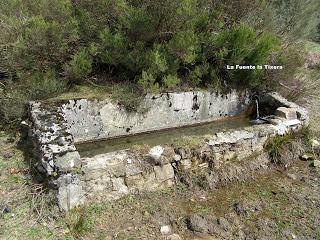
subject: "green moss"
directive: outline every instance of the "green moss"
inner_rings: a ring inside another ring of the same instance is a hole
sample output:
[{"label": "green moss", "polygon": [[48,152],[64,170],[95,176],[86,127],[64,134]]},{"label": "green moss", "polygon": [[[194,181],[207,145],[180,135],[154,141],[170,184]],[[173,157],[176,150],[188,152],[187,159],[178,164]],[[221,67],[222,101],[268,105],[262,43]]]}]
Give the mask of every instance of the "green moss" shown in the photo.
[{"label": "green moss", "polygon": [[204,141],[204,137],[202,136],[183,136],[179,138],[178,138],[174,141],[174,145],[178,147],[188,147],[192,148],[197,147]]}]

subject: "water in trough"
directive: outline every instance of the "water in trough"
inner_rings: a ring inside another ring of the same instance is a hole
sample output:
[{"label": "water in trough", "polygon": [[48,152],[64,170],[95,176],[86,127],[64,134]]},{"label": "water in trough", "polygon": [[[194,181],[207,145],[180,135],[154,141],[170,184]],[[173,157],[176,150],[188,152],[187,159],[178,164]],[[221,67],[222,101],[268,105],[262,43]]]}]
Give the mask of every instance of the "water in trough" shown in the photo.
[{"label": "water in trough", "polygon": [[239,128],[249,126],[254,124],[249,118],[241,117],[234,117],[225,119],[196,125],[177,128],[145,133],[122,137],[99,141],[87,143],[78,144],[77,148],[80,153],[81,157],[92,157],[98,154],[106,153],[121,150],[128,149],[135,145],[141,145],[146,144],[150,146],[150,147],[158,145],[171,144],[175,142],[176,140],[185,136],[192,136],[211,135],[218,132],[222,132],[227,130]]}]

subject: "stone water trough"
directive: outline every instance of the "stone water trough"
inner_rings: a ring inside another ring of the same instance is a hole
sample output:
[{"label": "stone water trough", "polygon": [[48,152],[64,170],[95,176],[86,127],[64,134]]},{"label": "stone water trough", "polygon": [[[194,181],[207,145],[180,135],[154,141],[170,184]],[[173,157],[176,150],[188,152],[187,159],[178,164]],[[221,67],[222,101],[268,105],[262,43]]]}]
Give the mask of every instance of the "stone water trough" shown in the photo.
[{"label": "stone water trough", "polygon": [[[285,99],[276,93],[270,93],[258,96],[261,115],[263,124],[252,124],[249,120],[242,124],[234,124],[234,127],[223,128],[224,124],[235,119],[247,119],[254,102],[248,92],[233,91],[227,94],[215,93],[204,91],[165,93],[153,95],[149,93],[141,103],[137,112],[128,112],[125,107],[109,99],[102,100],[86,99],[75,99],[58,103],[34,102],[29,103],[29,135],[34,145],[34,151],[38,160],[35,167],[43,176],[47,185],[56,193],[57,202],[62,210],[68,210],[86,202],[116,199],[125,195],[146,191],[152,191],[176,184],[179,180],[179,172],[184,171],[202,169],[210,170],[217,169],[225,163],[241,161],[249,159],[251,155],[257,155],[262,152],[267,139],[277,134],[285,134],[291,130],[296,130],[308,124],[308,114],[305,109]],[[138,146],[133,143],[131,147],[119,146],[113,151],[86,154],[79,151],[87,142],[90,149],[102,144],[107,145],[118,139],[130,139],[131,136],[139,136],[140,142],[148,144],[149,139],[153,138],[153,144],[149,145]],[[157,143],[157,136],[151,134],[160,130],[164,131],[161,136],[167,137],[175,131],[182,129],[188,130],[188,125],[196,129],[202,125],[206,126],[205,131],[193,137],[191,128],[187,139],[192,143],[184,143],[185,137],[178,134],[172,141]],[[211,125],[204,125],[215,120],[218,125],[213,132]]]}]

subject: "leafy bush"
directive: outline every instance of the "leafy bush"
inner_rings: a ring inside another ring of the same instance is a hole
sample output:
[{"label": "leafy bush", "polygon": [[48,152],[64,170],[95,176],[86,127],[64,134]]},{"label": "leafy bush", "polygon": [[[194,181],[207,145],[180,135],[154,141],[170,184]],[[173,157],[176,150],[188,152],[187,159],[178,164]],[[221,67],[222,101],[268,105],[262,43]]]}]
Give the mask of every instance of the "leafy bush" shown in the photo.
[{"label": "leafy bush", "polygon": [[30,100],[31,99],[44,99],[49,98],[53,96],[57,93],[63,92],[66,87],[66,83],[60,79],[59,79],[55,76],[55,72],[51,70],[46,71],[48,72],[34,72],[32,75],[28,76],[24,76],[24,80],[25,80],[24,84],[19,87],[23,88],[27,87],[24,91]]},{"label": "leafy bush", "polygon": [[24,114],[25,110],[25,106],[24,104],[26,103],[27,97],[20,89],[10,89],[9,91],[5,92],[4,91],[0,89],[0,127],[5,128],[7,128],[19,122]]},{"label": "leafy bush", "polygon": [[14,125],[20,122],[25,112],[25,106],[28,100],[33,99],[45,99],[54,96],[54,95],[63,91],[66,89],[66,82],[63,81],[55,76],[55,72],[51,70],[46,71],[48,72],[34,72],[33,74],[20,76],[25,81],[22,83],[16,81],[16,80],[8,82],[4,87],[0,85],[0,128],[2,124],[5,124],[1,127],[10,127],[10,124]]},{"label": "leafy bush", "polygon": [[66,64],[65,67],[66,74],[70,80],[71,81],[75,82],[84,78],[89,74],[91,73],[92,69],[92,58],[86,49],[80,49],[73,57],[71,61]]},{"label": "leafy bush", "polygon": [[304,1],[298,0],[278,0],[266,1],[244,0],[224,0],[216,2],[222,2],[224,12],[227,17],[227,24],[231,25],[242,22],[262,31],[271,31],[281,36],[282,40],[287,42],[292,42],[297,40],[316,37],[317,26],[320,22],[319,14],[320,2],[317,0],[308,0]]},{"label": "leafy bush", "polygon": [[[164,1],[138,1],[134,0],[120,1],[105,0],[95,1],[84,0],[73,2],[66,0],[43,0],[38,3],[19,3],[26,8],[29,15],[21,25],[21,29],[16,47],[12,53],[20,72],[45,71],[51,69],[64,76],[66,81],[78,82],[85,78],[89,75],[102,69],[107,69],[116,78],[120,78],[127,81],[139,82],[148,90],[154,90],[174,86],[182,82],[190,82],[197,85],[202,84],[214,76],[225,77],[220,73],[224,66],[215,67],[218,56],[223,57],[223,64],[229,60],[241,63],[246,59],[252,62],[256,60],[265,61],[274,48],[276,38],[269,33],[257,38],[260,33],[253,29],[242,24],[229,29],[225,24],[224,15],[221,9],[223,2],[213,4],[210,0]],[[226,57],[215,53],[221,54],[227,50]],[[251,44],[255,47],[255,51],[250,50]],[[213,50],[208,53],[207,46]],[[35,14],[38,10],[41,14]],[[21,19],[18,15],[15,19]]]},{"label": "leafy bush", "polygon": [[263,75],[265,71],[263,69],[249,70],[225,71],[224,68],[227,64],[232,65],[262,65],[271,62],[269,58],[273,52],[280,48],[280,40],[272,34],[267,32],[260,34],[252,28],[245,25],[240,24],[228,30],[224,31],[216,37],[213,48],[213,52],[216,56],[217,62],[220,65],[217,70],[221,72],[220,75],[225,74],[224,79],[229,80],[233,83],[233,86],[244,86],[252,88],[256,88],[262,85]]},{"label": "leafy bush", "polygon": [[[225,64],[263,64],[267,63],[272,52],[277,50],[280,44],[280,40],[270,33],[261,34],[252,28],[244,24],[236,25],[230,29],[226,28],[217,8],[209,1],[201,1],[190,0],[185,2],[173,1],[169,5],[174,4],[175,8],[169,8],[163,4],[156,2],[123,2],[112,5],[114,10],[118,8],[118,14],[111,24],[99,33],[99,41],[94,44],[98,47],[95,64],[106,64],[115,70],[115,74],[122,73],[122,77],[134,82],[137,80],[146,91],[158,91],[164,88],[171,88],[181,83],[187,83],[193,85],[209,84],[222,86],[219,82],[227,82],[227,87],[239,80],[241,85],[252,88],[261,85],[263,71],[247,72],[239,79],[234,76],[237,72],[229,75],[225,70]],[[166,19],[166,23],[160,18],[159,14]],[[167,25],[169,21],[173,26]]]},{"label": "leafy bush", "polygon": [[301,97],[305,94],[305,87],[309,88],[302,82],[302,78],[297,74],[303,70],[305,62],[305,57],[304,46],[301,44],[296,44],[285,48],[280,51],[275,64],[284,66],[282,71],[276,70],[269,70],[265,77],[269,89],[276,89],[284,96],[294,101]]},{"label": "leafy bush", "polygon": [[[70,1],[66,0],[50,0],[49,2],[45,0],[41,0],[30,4],[21,2],[20,4],[30,8],[30,10],[25,10],[29,16],[26,19],[22,26],[23,27],[17,43],[12,53],[18,68],[22,68],[22,72],[36,70],[45,70],[49,68],[58,68],[62,66],[63,63],[68,57],[70,51],[72,54],[72,46],[78,39],[77,26],[77,22],[72,15],[72,5]],[[36,13],[37,9],[41,14]]]}]

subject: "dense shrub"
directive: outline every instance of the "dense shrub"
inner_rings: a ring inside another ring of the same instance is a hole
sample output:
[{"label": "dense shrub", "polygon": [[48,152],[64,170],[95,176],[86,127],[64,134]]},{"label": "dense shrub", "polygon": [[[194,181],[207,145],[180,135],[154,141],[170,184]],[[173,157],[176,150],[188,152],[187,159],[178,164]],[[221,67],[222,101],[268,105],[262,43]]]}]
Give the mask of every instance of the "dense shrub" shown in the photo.
[{"label": "dense shrub", "polygon": [[55,72],[50,69],[45,72],[34,72],[30,75],[26,74],[22,75],[23,82],[15,80],[11,81],[4,87],[0,84],[0,123],[7,124],[15,124],[22,120],[23,115],[25,110],[25,105],[28,100],[33,99],[45,99],[53,96],[58,93],[62,92],[66,87],[66,82],[61,79],[59,79],[55,76]]},{"label": "dense shrub", "polygon": [[[225,65],[254,65],[252,66],[261,65],[270,62],[269,58],[274,50],[277,50],[280,46],[280,40],[271,33],[257,33],[254,29],[241,24],[234,27],[219,34],[214,43],[214,50],[212,54],[216,54],[217,63],[220,64],[217,70],[223,70]],[[244,86],[252,88],[255,88],[263,84],[262,80],[263,80],[264,69],[258,69],[254,70],[222,71],[225,75],[223,79],[229,80],[233,82],[235,86]]]},{"label": "dense shrub", "polygon": [[[113,73],[114,77],[141,83],[145,88],[154,90],[162,88],[171,88],[182,82],[190,82],[196,85],[201,84],[205,81],[221,81],[224,76],[221,72],[226,62],[230,60],[234,63],[240,64],[257,60],[266,62],[275,45],[274,37],[258,37],[260,33],[247,25],[233,26],[229,30],[225,24],[222,8],[208,0],[166,1],[118,1],[108,0],[94,1],[84,0],[73,2],[66,0],[42,0],[37,3],[30,2],[26,3],[19,2],[29,10],[23,10],[30,14],[24,23],[16,46],[11,54],[16,61],[15,72],[18,68],[22,73],[36,71],[45,71],[52,69],[65,77],[66,81],[78,82],[99,69],[107,67]],[[248,78],[244,83],[249,83],[254,76]],[[228,56],[221,56],[224,51]],[[247,84],[252,87],[257,84]],[[215,65],[220,61],[222,65]],[[249,47],[253,45],[254,51]],[[40,14],[34,14],[38,10]]]},{"label": "dense shrub", "polygon": [[80,80],[84,78],[89,74],[91,73],[92,69],[92,58],[88,50],[84,49],[80,49],[77,53],[74,54],[72,58],[69,62],[65,64],[64,68],[66,73],[67,78],[71,81],[75,82]]},{"label": "dense shrub", "polygon": [[[23,95],[25,100],[45,98],[60,92],[70,85],[81,83],[90,78],[104,85],[109,80],[136,84],[144,91],[174,90],[178,85],[199,86],[212,86],[218,88],[244,87],[256,89],[266,86],[265,70],[245,71],[226,71],[226,64],[256,65],[276,62],[282,39],[292,39],[294,30],[298,33],[296,37],[308,35],[317,23],[316,19],[306,25],[306,16],[316,16],[317,0],[309,0],[307,5],[298,0],[276,0],[271,2],[254,0],[246,1],[221,0],[217,1],[207,0],[164,0],[160,1],[140,0],[41,0],[37,1],[25,0],[16,0],[10,1],[0,0],[0,26],[2,30],[0,37],[0,73],[4,73],[10,78],[1,81],[0,101],[7,101],[8,97]],[[1,113],[7,119],[14,120],[2,108]],[[19,94],[12,94],[18,90]]]}]

